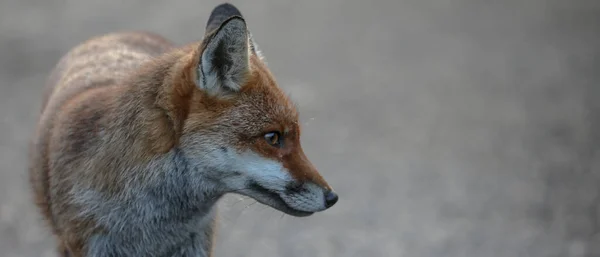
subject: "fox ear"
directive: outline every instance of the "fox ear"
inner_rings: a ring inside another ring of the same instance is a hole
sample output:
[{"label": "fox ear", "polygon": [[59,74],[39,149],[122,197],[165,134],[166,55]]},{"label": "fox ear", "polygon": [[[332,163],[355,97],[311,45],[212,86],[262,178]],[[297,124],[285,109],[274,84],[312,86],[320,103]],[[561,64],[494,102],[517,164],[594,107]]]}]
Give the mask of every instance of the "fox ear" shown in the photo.
[{"label": "fox ear", "polygon": [[243,18],[239,16],[233,16],[222,22],[220,26],[207,36],[202,44],[202,49],[198,69],[198,84],[201,89],[213,95],[222,93],[239,91],[245,83],[250,72],[249,57],[249,37],[245,22]]}]

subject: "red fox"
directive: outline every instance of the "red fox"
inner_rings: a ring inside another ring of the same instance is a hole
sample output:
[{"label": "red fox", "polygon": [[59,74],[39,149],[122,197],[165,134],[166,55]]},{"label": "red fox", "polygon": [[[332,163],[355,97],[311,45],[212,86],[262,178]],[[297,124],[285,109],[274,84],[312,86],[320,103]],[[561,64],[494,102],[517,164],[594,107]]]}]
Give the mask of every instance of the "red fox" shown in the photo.
[{"label": "red fox", "polygon": [[177,47],[161,36],[145,32],[115,33],[94,38],[74,48],[60,60],[49,77],[37,130],[30,147],[30,179],[36,203],[56,238],[60,255],[77,257],[134,256],[138,257],[211,256],[216,203],[226,193],[236,193],[250,197],[261,203],[293,216],[302,217],[328,209],[338,201],[338,196],[318,172],[302,150],[297,108],[278,85],[265,63],[241,13],[232,4],[217,5],[210,14],[202,41]]}]

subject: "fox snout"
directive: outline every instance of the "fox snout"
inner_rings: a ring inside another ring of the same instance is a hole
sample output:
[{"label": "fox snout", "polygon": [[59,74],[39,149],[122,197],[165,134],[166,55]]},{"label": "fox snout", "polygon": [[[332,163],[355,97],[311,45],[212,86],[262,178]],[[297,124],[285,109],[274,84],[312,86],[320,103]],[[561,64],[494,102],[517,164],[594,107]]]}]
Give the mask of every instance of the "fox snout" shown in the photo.
[{"label": "fox snout", "polygon": [[[323,191],[325,208],[328,208],[332,207],[338,200],[338,195],[333,190],[329,189],[324,189]],[[304,188],[304,184],[298,183],[290,183],[290,184],[286,190],[287,195],[288,194],[295,194],[303,191],[307,189]]]},{"label": "fox snout", "polygon": [[295,216],[307,216],[312,214],[315,212],[323,211],[333,206],[338,200],[337,194],[331,190],[322,188],[313,183],[301,183],[291,182],[289,186],[284,190],[276,190],[270,189],[262,185],[260,182],[252,181],[249,186],[250,190],[249,195],[258,201],[263,203],[288,214]]},{"label": "fox snout", "polygon": [[211,158],[222,161],[217,165],[223,168],[217,176],[223,179],[227,187],[226,191],[242,194],[253,198],[257,201],[293,216],[307,216],[330,208],[337,203],[339,197],[313,166],[303,153],[297,151],[278,157],[268,156],[252,150],[238,151],[232,149],[225,152],[226,156]]},{"label": "fox snout", "polygon": [[322,200],[324,208],[325,209],[332,207],[338,200],[338,196],[316,169],[304,153],[301,147],[299,147],[296,152],[283,158],[284,167],[289,171],[295,182],[290,183],[286,189],[288,195],[301,195],[302,193],[309,194],[318,194],[322,193]]},{"label": "fox snout", "polygon": [[326,189],[322,187],[318,186],[315,187],[313,183],[310,182],[306,183],[299,183],[291,183],[286,189],[286,195],[296,195],[306,193],[310,194],[312,190],[316,191],[316,194],[319,194],[319,191],[322,191],[323,197],[323,203],[324,209],[328,209],[337,203],[339,196],[331,189]]}]

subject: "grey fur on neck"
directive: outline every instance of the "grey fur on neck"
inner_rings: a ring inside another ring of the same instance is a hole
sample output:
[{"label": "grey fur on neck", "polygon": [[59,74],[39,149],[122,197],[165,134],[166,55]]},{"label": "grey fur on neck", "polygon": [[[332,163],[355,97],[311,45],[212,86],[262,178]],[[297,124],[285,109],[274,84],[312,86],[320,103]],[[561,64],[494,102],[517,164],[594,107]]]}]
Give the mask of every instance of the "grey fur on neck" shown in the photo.
[{"label": "grey fur on neck", "polygon": [[107,232],[93,235],[88,242],[87,256],[142,256],[155,257],[186,256],[202,257],[209,256],[212,243],[212,235],[213,221],[215,214],[215,205],[221,195],[210,183],[199,182],[198,177],[200,171],[190,167],[183,153],[178,149],[173,149],[166,154],[156,158],[142,167],[138,167],[138,172],[155,173],[155,177],[149,185],[131,185],[127,195],[112,196],[108,198],[95,191],[85,191],[79,202],[86,205],[86,212],[80,214],[87,218],[92,218]]}]

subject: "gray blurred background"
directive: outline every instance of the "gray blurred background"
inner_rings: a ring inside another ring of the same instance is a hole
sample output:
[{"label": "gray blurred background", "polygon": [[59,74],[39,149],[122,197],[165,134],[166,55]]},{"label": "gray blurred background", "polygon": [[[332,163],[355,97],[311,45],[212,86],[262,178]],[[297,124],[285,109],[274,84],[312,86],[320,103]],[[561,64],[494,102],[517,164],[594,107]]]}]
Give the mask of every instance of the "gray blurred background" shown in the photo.
[{"label": "gray blurred background", "polygon": [[[272,209],[234,195],[221,202],[221,215],[215,257],[229,257],[429,256],[433,257],[486,256],[600,256],[600,0],[563,0],[387,0],[312,0],[232,1],[246,17],[250,27],[280,85],[293,96],[299,106],[304,129],[303,142],[307,154],[340,195],[340,202],[328,211],[301,219],[283,215]],[[210,10],[222,1],[178,0],[163,1],[153,0],[1,0],[0,9],[0,256],[53,256],[53,242],[32,205],[26,182],[26,154],[28,137],[33,133],[42,94],[42,83],[60,56],[79,42],[102,33],[127,30],[145,30],[159,33],[180,44],[201,39]]]}]

